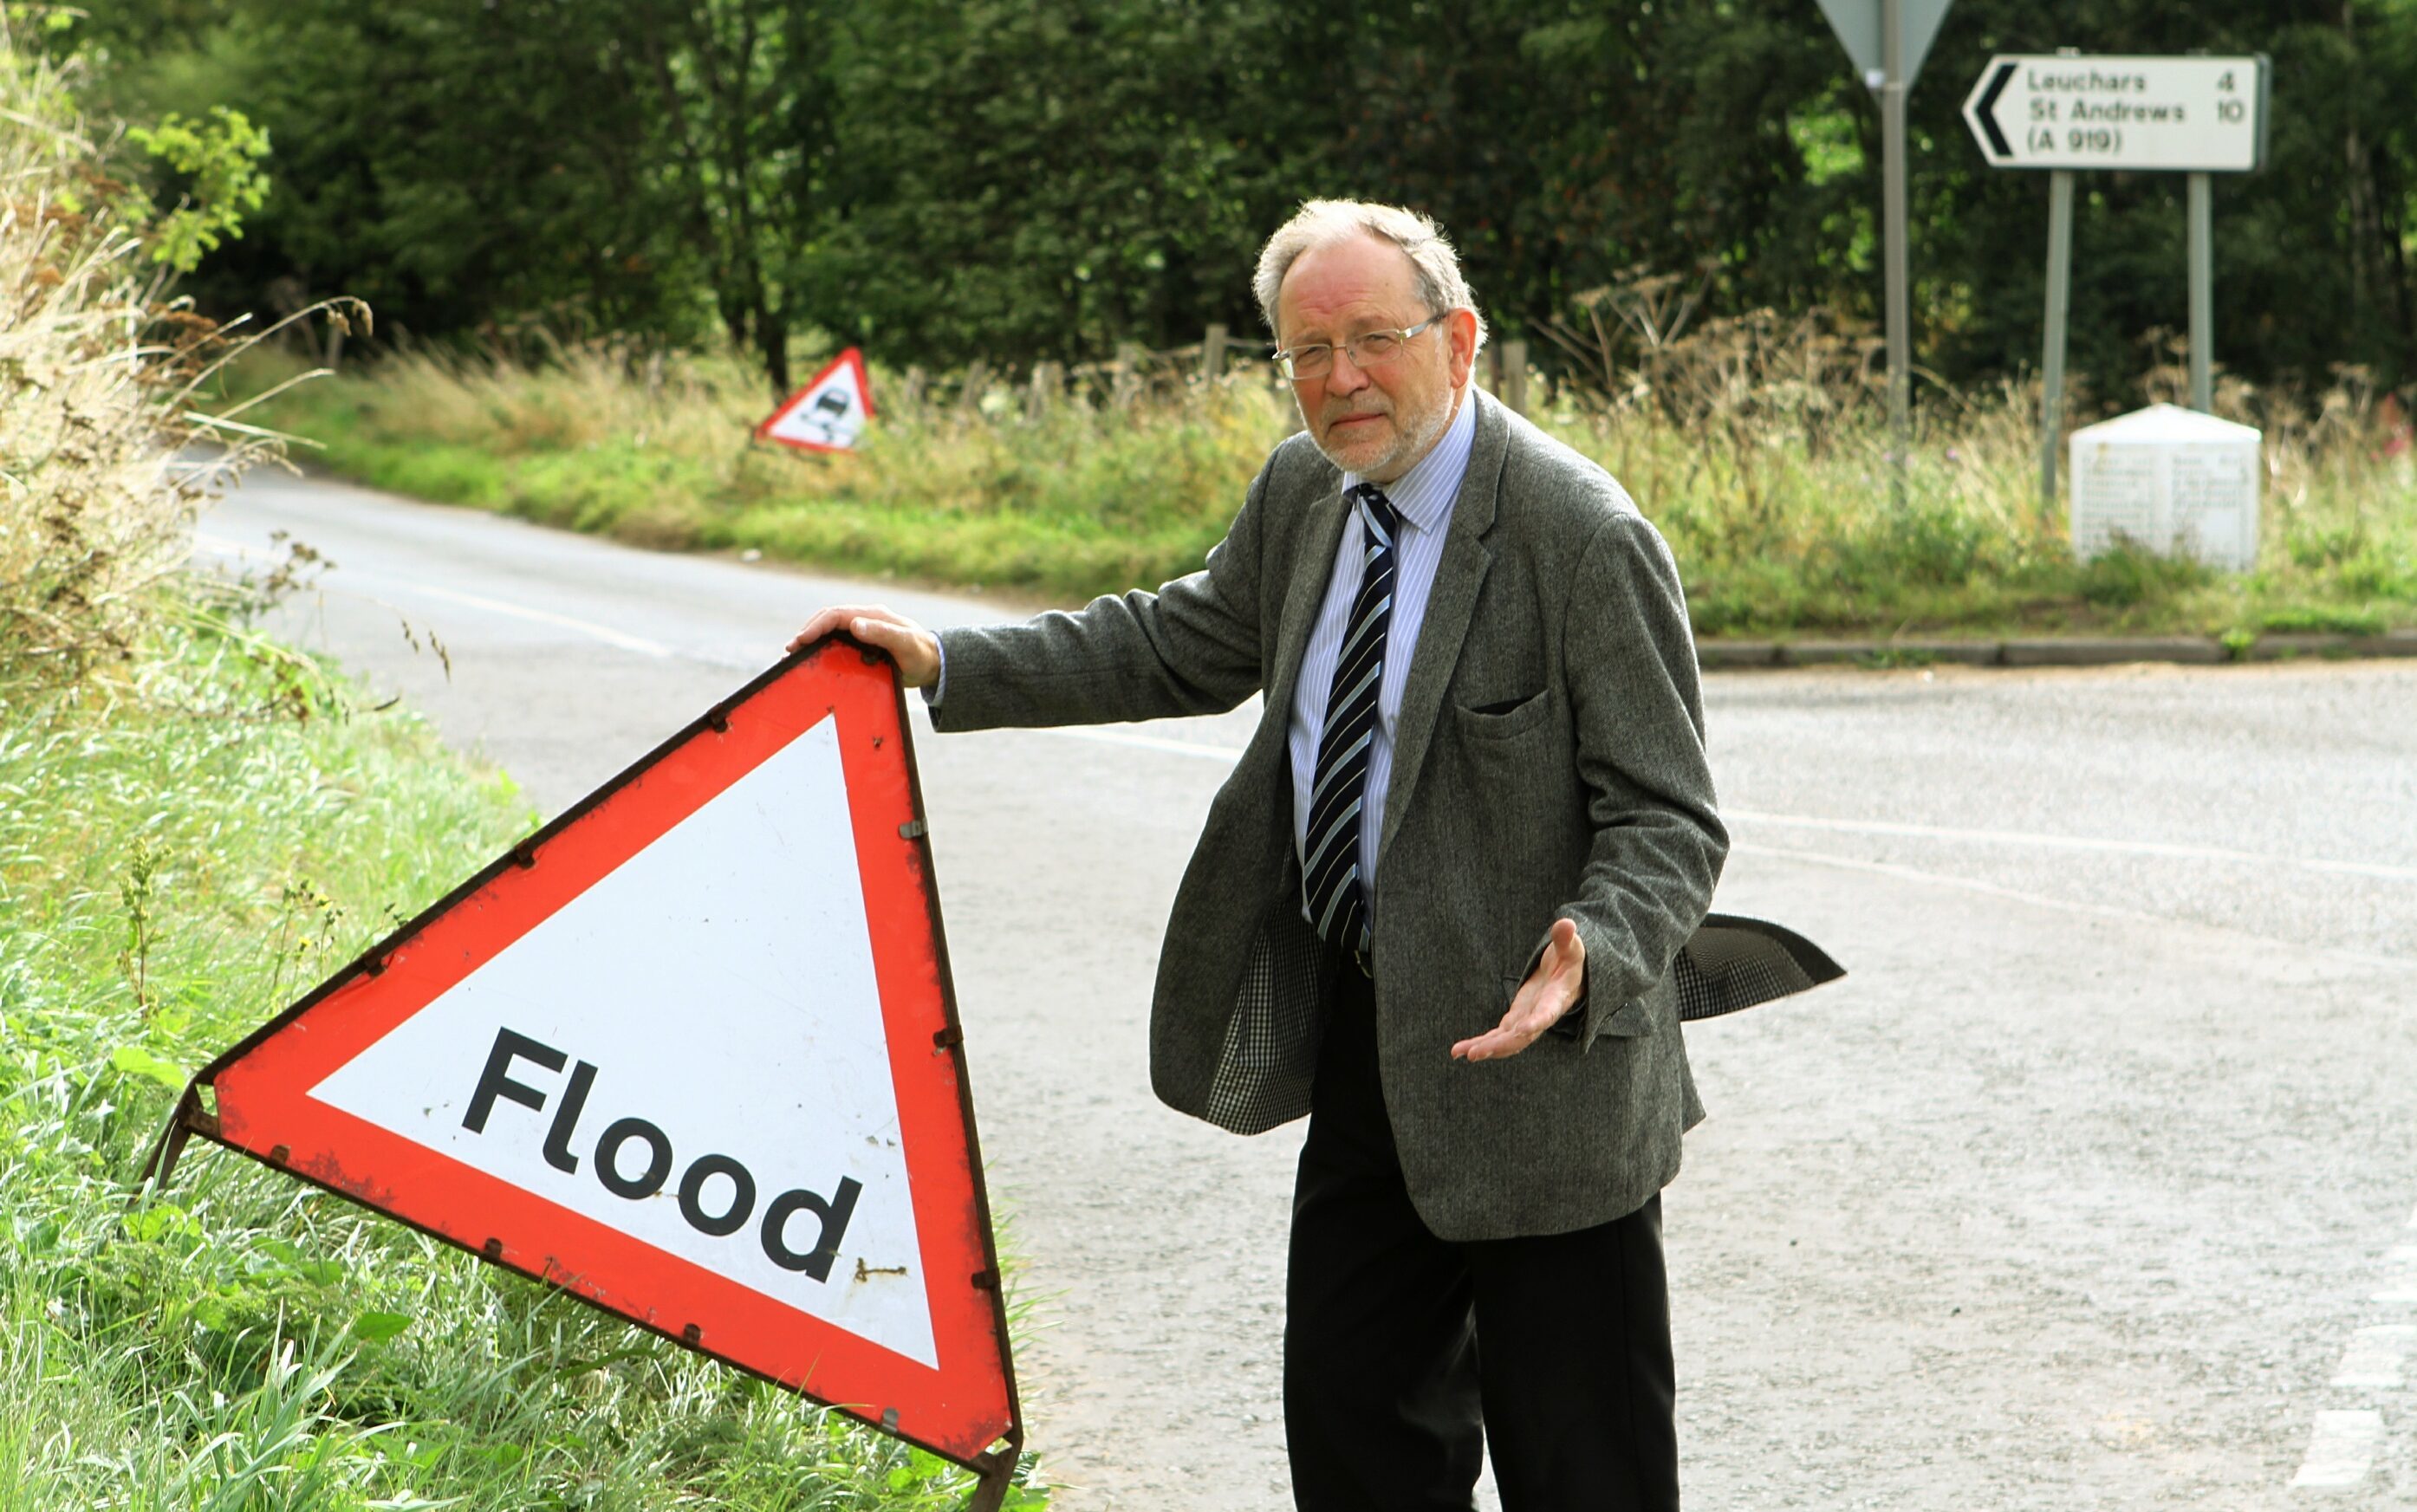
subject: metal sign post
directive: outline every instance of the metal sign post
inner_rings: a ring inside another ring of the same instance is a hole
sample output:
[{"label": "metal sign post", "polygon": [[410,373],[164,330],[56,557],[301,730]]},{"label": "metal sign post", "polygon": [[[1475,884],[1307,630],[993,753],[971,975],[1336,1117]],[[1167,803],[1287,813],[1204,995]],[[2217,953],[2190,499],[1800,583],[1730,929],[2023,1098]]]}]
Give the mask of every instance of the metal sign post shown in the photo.
[{"label": "metal sign post", "polygon": [[2212,410],[2212,193],[2210,174],[2193,171],[2187,178],[2189,345],[2188,353],[2191,408],[2204,413]]},{"label": "metal sign post", "polygon": [[1908,219],[1907,175],[1907,98],[1952,0],[1818,0],[1821,9],[1867,85],[1877,95],[1882,129],[1884,314],[1888,356],[1893,502],[1903,505],[1909,436],[1910,347]]},{"label": "metal sign post", "polygon": [[1023,1442],[999,1272],[906,713],[887,655],[829,637],[774,666],[200,1070],[181,1099],[144,1175],[164,1186],[189,1136],[200,1135],[977,1471],[976,1509],[1001,1504]]},{"label": "metal sign post", "polygon": [[2051,507],[2056,498],[2069,311],[2075,174],[2060,169],[2051,173],[2043,382],[2043,432],[2041,446],[2041,487],[2043,501]]},{"label": "metal sign post", "polygon": [[1886,329],[1889,363],[1889,408],[1892,504],[1901,508],[1905,503],[1907,454],[1909,446],[1910,349],[1906,148],[1908,83],[1904,70],[1904,0],[1882,0],[1883,81],[1880,91],[1883,150]]},{"label": "metal sign post", "polygon": [[2271,70],[2266,57],[2084,55],[2068,49],[2055,53],[1993,56],[1965,101],[1963,114],[1977,144],[1991,166],[2050,171],[2050,218],[2043,381],[2042,492],[2053,504],[2070,288],[2072,174],[2083,168],[2187,173],[2190,378],[2191,407],[2204,412],[2212,406],[2212,174],[2252,172],[2262,166],[2267,148]]}]

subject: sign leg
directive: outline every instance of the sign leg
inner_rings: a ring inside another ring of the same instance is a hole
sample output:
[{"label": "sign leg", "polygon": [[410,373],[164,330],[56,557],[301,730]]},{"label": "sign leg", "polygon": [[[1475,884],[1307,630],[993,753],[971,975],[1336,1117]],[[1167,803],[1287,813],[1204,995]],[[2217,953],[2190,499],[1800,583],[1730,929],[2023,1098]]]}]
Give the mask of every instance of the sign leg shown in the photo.
[{"label": "sign leg", "polygon": [[2191,408],[2205,413],[2212,413],[2212,176],[2203,171],[2188,174],[2187,193],[2188,234],[2189,323],[2188,358]]},{"label": "sign leg", "polygon": [[156,1142],[137,1182],[137,1191],[129,1201],[129,1209],[165,1189],[190,1137],[197,1126],[215,1134],[215,1122],[203,1110],[200,1098],[200,1081],[190,1081],[172,1111],[171,1117]]},{"label": "sign leg", "polygon": [[984,1457],[977,1468],[980,1478],[963,1512],[1000,1512],[1021,1457],[1021,1432],[1020,1425],[1002,1445]]},{"label": "sign leg", "polygon": [[2052,512],[2058,497],[2058,477],[2068,323],[2075,175],[2071,171],[2057,170],[2050,173],[2050,201],[2043,364],[2043,408],[2040,461],[2043,509]]}]

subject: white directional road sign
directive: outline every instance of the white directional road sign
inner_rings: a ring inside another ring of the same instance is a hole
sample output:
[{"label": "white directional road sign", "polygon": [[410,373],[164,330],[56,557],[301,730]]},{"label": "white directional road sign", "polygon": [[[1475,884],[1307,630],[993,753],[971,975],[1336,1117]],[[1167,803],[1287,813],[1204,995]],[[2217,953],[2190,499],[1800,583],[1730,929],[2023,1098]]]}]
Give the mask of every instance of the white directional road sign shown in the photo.
[{"label": "white directional road sign", "polygon": [[2261,165],[2266,144],[2267,60],[2263,57],[2019,55],[1993,56],[1963,107],[1968,124],[1992,166],[2055,170],[2097,169],[2201,172],[2249,172]]}]

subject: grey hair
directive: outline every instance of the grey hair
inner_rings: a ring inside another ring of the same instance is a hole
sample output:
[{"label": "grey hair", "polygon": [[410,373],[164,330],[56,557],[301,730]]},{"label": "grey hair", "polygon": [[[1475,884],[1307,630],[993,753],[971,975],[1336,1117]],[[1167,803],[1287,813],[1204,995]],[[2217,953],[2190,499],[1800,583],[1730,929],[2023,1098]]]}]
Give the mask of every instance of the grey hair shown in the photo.
[{"label": "grey hair", "polygon": [[1465,307],[1477,315],[1477,348],[1482,349],[1487,335],[1486,324],[1461,272],[1457,256],[1439,225],[1428,216],[1406,208],[1361,201],[1310,200],[1269,239],[1259,257],[1253,288],[1269,330],[1280,342],[1276,308],[1282,284],[1292,265],[1304,253],[1357,236],[1372,237],[1397,247],[1412,264],[1418,295],[1433,314]]}]

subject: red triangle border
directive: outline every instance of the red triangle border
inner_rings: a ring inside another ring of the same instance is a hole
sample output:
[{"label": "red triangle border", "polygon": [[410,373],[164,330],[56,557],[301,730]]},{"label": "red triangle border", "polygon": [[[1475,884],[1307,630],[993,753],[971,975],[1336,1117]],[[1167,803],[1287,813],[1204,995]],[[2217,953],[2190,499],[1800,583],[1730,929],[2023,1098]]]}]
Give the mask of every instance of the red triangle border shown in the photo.
[{"label": "red triangle border", "polygon": [[[190,1090],[178,1114],[182,1126],[695,1349],[987,1473],[999,1468],[991,1447],[1005,1438],[1009,1466],[1023,1437],[994,1239],[904,697],[887,656],[834,636],[786,658],[487,868],[205,1067],[194,1081],[216,1091],[215,1117]],[[309,1089],[824,718],[835,718],[938,1365],[928,1367],[308,1096]],[[173,1126],[161,1151],[170,1159],[182,1132]]]}]

